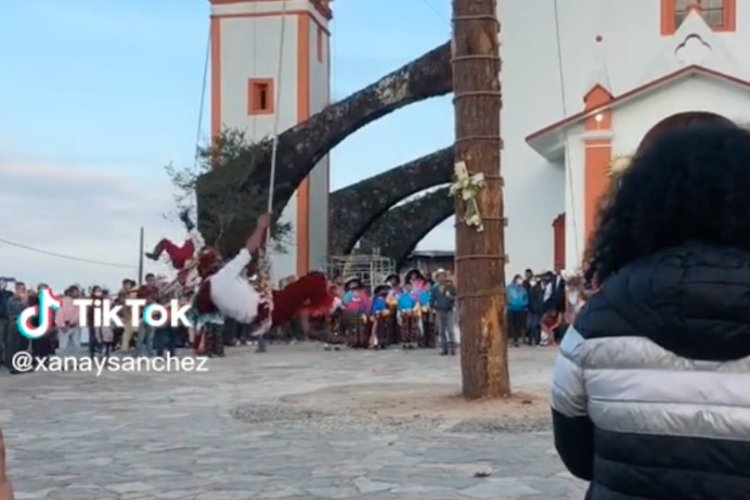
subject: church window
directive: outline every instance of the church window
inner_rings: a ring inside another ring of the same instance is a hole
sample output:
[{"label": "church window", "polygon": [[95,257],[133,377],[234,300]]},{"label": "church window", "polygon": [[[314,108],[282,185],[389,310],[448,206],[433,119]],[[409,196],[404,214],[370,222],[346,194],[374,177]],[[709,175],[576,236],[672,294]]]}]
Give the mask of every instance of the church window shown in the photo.
[{"label": "church window", "polygon": [[716,31],[735,31],[736,27],[736,0],[662,0],[662,16],[661,27],[663,35],[671,35],[676,31],[688,15],[692,9],[697,9],[703,17],[707,24]]},{"label": "church window", "polygon": [[274,111],[274,88],[272,79],[250,79],[248,85],[248,114],[252,115],[267,114],[272,114]]}]

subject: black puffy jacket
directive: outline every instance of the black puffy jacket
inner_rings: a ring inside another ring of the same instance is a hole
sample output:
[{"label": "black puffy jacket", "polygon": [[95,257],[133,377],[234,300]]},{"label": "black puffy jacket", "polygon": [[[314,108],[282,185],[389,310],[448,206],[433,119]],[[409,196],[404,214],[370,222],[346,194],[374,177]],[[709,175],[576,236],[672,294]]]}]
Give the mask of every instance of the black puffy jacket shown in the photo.
[{"label": "black puffy jacket", "polygon": [[750,500],[750,253],[698,244],[688,244],[631,264],[606,280],[601,289],[591,298],[563,340],[555,367],[552,401],[555,444],[562,459],[572,474],[591,482],[586,498],[594,500]]}]

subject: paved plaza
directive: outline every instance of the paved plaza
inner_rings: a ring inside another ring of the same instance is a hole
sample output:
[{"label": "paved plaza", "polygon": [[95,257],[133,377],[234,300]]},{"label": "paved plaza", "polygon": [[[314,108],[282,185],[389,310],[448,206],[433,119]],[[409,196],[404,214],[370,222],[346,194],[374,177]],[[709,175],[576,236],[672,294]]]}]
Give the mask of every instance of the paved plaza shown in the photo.
[{"label": "paved plaza", "polygon": [[228,500],[267,499],[573,499],[581,499],[586,485],[568,475],[554,452],[544,400],[555,349],[518,348],[511,351],[513,388],[521,395],[502,409],[492,402],[467,403],[456,396],[460,389],[459,358],[441,357],[434,351],[354,351],[326,352],[316,343],[291,346],[272,345],[267,354],[256,354],[248,347],[229,349],[227,358],[208,360],[209,373],[105,373],[100,377],[85,372],[41,373],[12,376],[0,372],[0,424],[7,438],[10,471],[19,499],[79,500],[142,499]]}]

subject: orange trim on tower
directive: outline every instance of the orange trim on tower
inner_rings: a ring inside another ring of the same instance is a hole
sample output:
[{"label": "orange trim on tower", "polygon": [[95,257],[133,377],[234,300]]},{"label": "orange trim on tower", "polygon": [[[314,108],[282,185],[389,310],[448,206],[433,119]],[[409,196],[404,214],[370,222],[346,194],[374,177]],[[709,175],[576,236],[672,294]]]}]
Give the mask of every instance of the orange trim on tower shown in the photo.
[{"label": "orange trim on tower", "polygon": [[724,7],[724,24],[723,29],[717,31],[736,32],[737,28],[737,9],[736,0],[725,0]]},{"label": "orange trim on tower", "polygon": [[[297,46],[298,57],[297,80],[297,121],[301,123],[307,120],[310,115],[310,62],[311,54],[310,33],[311,15],[298,15]],[[299,186],[297,191],[296,224],[296,245],[297,275],[301,276],[309,272],[310,260],[310,183],[309,178],[305,178]]]},{"label": "orange trim on tower", "polygon": [[[611,102],[614,98],[611,93],[602,86],[597,83],[584,97],[584,112],[590,112],[594,110],[602,108]],[[611,108],[606,108],[594,114],[587,116],[584,121],[584,127],[586,131],[603,130],[610,130],[612,127],[612,112]]]},{"label": "orange trim on tower", "polygon": [[[331,20],[333,16],[330,6],[330,0],[309,0],[314,9],[327,20]],[[280,2],[285,0],[209,0],[209,3],[213,5],[227,5],[243,3],[257,3],[264,2],[268,3],[273,2]]]},{"label": "orange trim on tower", "polygon": [[270,78],[261,79],[255,78],[248,79],[247,98],[247,111],[248,115],[266,115],[274,113],[275,105],[275,91],[274,80]]},{"label": "orange trim on tower", "polygon": [[587,245],[596,226],[601,197],[608,191],[610,181],[607,168],[612,156],[611,139],[584,139],[585,150],[584,163],[584,197],[585,241]]},{"label": "orange trim on tower", "polygon": [[661,36],[671,35],[676,31],[675,20],[676,0],[661,0],[660,11],[661,18],[660,21]]},{"label": "orange trim on tower", "polygon": [[216,17],[212,17],[210,23],[210,46],[211,68],[211,136],[212,140],[216,137],[221,134],[222,129],[221,96],[221,29],[221,19]]},{"label": "orange trim on tower", "polygon": [[[213,14],[212,13],[211,18],[218,18],[222,19],[229,18],[246,18],[269,17],[278,17],[282,15],[282,11],[281,10],[247,13]],[[310,11],[300,10],[286,10],[286,16],[306,16],[327,34],[331,35],[327,27],[322,24]]]}]

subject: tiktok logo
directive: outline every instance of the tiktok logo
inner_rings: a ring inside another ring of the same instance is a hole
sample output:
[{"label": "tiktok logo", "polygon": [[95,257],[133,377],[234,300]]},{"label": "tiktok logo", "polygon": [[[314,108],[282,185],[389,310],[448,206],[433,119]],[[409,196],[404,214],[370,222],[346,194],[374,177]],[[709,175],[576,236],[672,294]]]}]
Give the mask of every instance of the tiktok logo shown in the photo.
[{"label": "tiktok logo", "polygon": [[[18,316],[17,321],[17,327],[20,333],[25,337],[32,340],[41,337],[51,329],[53,321],[53,312],[59,310],[62,306],[62,300],[58,298],[47,288],[40,290],[38,297],[38,305],[24,309]],[[38,316],[38,326],[32,325],[31,321],[34,316]]]}]

